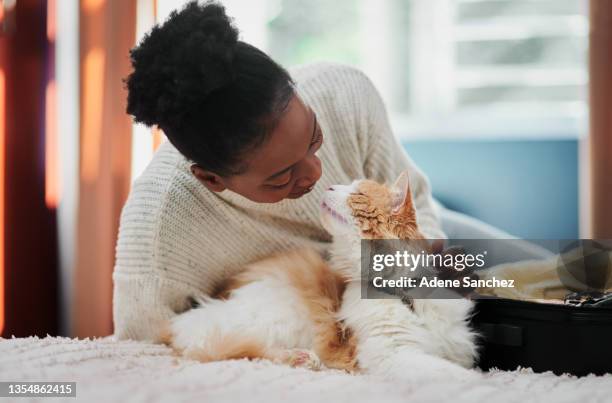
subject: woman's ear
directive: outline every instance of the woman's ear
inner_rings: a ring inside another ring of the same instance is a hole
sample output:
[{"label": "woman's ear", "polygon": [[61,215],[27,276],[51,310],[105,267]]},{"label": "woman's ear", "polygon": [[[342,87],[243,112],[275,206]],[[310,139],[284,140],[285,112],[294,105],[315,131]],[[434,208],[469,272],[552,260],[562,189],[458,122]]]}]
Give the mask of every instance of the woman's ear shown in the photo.
[{"label": "woman's ear", "polygon": [[408,172],[404,170],[399,176],[391,188],[392,196],[392,213],[397,214],[401,212],[412,212],[413,208],[412,199],[409,181]]},{"label": "woman's ear", "polygon": [[223,192],[226,188],[222,178],[218,175],[212,172],[206,170],[196,164],[192,164],[190,169],[193,175],[205,186],[210,190],[216,192]]}]

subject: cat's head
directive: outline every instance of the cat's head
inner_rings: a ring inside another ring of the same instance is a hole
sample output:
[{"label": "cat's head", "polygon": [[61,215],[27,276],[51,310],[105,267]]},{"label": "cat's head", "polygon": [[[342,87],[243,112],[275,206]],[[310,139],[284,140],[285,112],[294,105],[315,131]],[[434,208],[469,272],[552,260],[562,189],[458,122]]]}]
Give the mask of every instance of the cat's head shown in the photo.
[{"label": "cat's head", "polygon": [[381,184],[371,180],[357,180],[349,185],[333,185],[325,193],[321,203],[321,218],[322,224],[327,231],[335,237],[353,237],[357,236],[364,239],[423,239],[418,229],[416,219],[416,214],[413,204],[408,178],[408,174],[404,171],[397,179],[393,185]]}]

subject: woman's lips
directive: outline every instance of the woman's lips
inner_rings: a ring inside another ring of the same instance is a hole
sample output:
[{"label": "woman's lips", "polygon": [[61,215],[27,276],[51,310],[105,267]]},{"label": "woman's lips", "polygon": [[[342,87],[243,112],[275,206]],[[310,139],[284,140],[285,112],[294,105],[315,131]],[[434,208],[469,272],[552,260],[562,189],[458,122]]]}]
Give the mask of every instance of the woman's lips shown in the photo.
[{"label": "woman's lips", "polygon": [[313,189],[315,184],[313,184],[308,187],[300,189],[299,191],[293,192],[292,192],[288,195],[294,197],[298,196],[301,196],[308,193]]}]

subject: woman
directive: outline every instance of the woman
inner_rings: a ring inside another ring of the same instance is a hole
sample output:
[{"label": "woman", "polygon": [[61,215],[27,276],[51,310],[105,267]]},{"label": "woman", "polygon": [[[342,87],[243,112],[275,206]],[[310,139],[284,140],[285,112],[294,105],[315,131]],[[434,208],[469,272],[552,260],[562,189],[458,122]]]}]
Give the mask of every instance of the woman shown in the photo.
[{"label": "woman", "polygon": [[161,127],[169,141],[162,145],[141,177],[137,179],[122,213],[114,275],[114,310],[115,334],[120,338],[155,339],[162,321],[189,308],[191,296],[211,293],[220,282],[245,264],[279,250],[308,245],[324,252],[330,240],[319,222],[319,202],[322,192],[331,185],[366,177],[379,181],[397,177],[403,170],[408,170],[420,228],[427,238],[444,238],[426,179],[393,136],[381,97],[366,76],[353,68],[330,64],[320,64],[294,69],[290,74],[258,49],[237,39],[238,34],[220,5],[209,3],[202,5],[192,2],[161,25],[154,28],[131,53],[133,71],[127,79],[129,113],[139,122]]}]

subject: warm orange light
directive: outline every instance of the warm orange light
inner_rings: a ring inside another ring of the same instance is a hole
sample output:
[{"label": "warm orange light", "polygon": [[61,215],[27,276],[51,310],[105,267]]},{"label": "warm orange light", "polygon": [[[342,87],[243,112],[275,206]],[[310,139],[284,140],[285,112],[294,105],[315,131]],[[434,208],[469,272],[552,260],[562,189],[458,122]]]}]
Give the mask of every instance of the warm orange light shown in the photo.
[{"label": "warm orange light", "polygon": [[103,5],[105,1],[106,0],[84,0],[82,4],[83,4],[83,8],[85,12],[92,13],[100,9]]},{"label": "warm orange light", "polygon": [[60,193],[58,154],[58,148],[56,104],[56,85],[53,79],[47,85],[46,91],[45,112],[45,201],[48,208],[56,208],[60,198]]},{"label": "warm orange light", "polygon": [[56,34],[56,9],[55,0],[48,0],[47,5],[47,37],[50,42],[54,42]]},{"label": "warm orange light", "polygon": [[81,176],[84,182],[91,182],[95,181],[98,175],[102,131],[103,95],[104,68],[105,56],[104,51],[100,48],[94,48],[89,50],[85,58],[83,76],[83,115],[82,136],[81,159]]},{"label": "warm orange light", "polygon": [[[153,140],[153,151],[155,152],[161,143],[162,139],[163,132],[156,126],[154,126],[152,130]],[[153,14],[154,22],[157,22],[158,11],[158,7],[157,0],[152,0],[153,2]]]},{"label": "warm orange light", "polygon": [[152,132],[153,138],[153,151],[156,151],[160,144],[161,144],[162,140],[163,133],[161,129],[160,130],[157,126],[153,126]]},{"label": "warm orange light", "polygon": [[4,23],[3,22],[4,16],[4,5],[2,0],[0,0],[0,24]]},{"label": "warm orange light", "polygon": [[5,78],[4,71],[0,68],[0,333],[3,332],[5,319],[4,294],[4,248],[5,244],[4,239],[4,234],[5,226],[4,221],[5,207],[4,203],[5,197],[5,126]]}]

